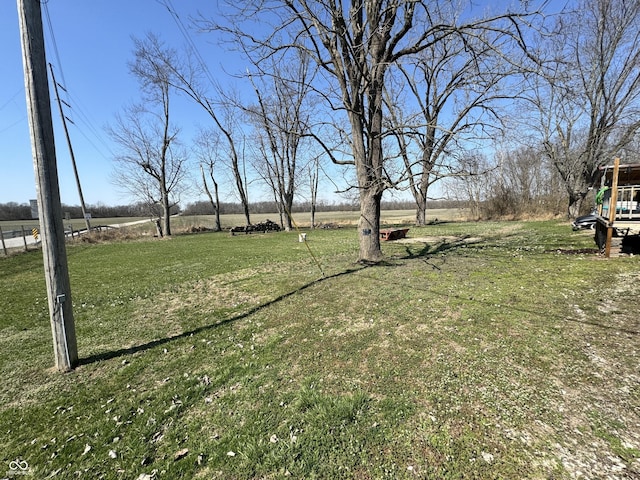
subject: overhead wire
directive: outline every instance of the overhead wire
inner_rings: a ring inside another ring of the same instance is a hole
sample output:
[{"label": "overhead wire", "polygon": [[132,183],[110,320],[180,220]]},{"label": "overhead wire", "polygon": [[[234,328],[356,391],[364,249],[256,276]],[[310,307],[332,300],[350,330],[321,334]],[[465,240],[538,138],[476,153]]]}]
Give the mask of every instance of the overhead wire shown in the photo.
[{"label": "overhead wire", "polygon": [[[24,92],[24,87],[21,87],[18,91],[9,97],[9,99],[0,106],[0,111],[4,110],[10,104],[15,101],[16,97]],[[6,126],[2,126],[0,129],[0,133],[3,133],[9,130],[15,126],[23,122],[27,117],[26,113],[17,120],[10,124]]]},{"label": "overhead wire", "polygon": [[177,26],[181,34],[187,43],[191,51],[195,56],[203,72],[213,87],[217,85],[210,71],[191,36],[188,31],[170,0],[155,0],[161,5],[167,9]]},{"label": "overhead wire", "polygon": [[1,129],[0,128],[0,133],[4,133],[4,132],[9,130],[15,126],[21,123],[26,119],[27,119],[27,115],[25,114],[23,117],[11,124]]},{"label": "overhead wire", "polygon": [[24,92],[24,87],[21,87],[18,91],[11,96],[6,102],[1,105],[0,106],[0,111],[7,107],[8,105],[14,101],[17,96]]},{"label": "overhead wire", "polygon": [[[66,85],[66,80],[64,74],[57,44],[53,29],[48,7],[48,2],[43,3],[43,7],[44,14],[49,32],[51,42],[54,52],[58,67],[60,77],[62,81],[62,85]],[[64,91],[66,91],[63,86]]]},{"label": "overhead wire", "polygon": [[77,115],[81,122],[108,152],[112,154],[111,149],[84,110],[80,101],[72,95],[67,87],[67,84],[57,43],[48,7],[48,1],[45,2],[41,2],[48,30],[48,35],[54,54],[55,60],[55,64],[59,73],[60,81],[56,83],[61,90],[65,93],[67,100],[60,99],[69,109],[70,113],[65,114],[65,118],[76,127],[76,129],[88,142],[105,160],[110,160],[105,154],[78,124],[74,121],[73,116]]},{"label": "overhead wire", "polygon": [[[98,129],[96,128],[94,123],[85,111],[80,100],[70,92],[66,92],[75,107],[73,110],[77,116],[76,119],[86,127],[90,132],[106,150],[108,152],[113,156],[113,153],[110,146],[106,142]],[[93,147],[102,157],[108,160],[108,158],[85,132],[74,123],[80,133]]]}]

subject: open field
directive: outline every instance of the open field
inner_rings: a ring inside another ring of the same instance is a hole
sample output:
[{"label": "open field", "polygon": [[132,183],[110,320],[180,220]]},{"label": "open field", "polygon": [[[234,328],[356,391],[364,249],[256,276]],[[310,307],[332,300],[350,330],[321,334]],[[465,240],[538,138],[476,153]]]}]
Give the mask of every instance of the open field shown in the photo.
[{"label": "open field", "polygon": [[[343,211],[339,212],[317,212],[316,217],[316,223],[324,223],[357,224],[359,216],[359,211]],[[206,226],[211,227],[215,224],[213,215],[203,215],[199,216],[181,216],[173,217],[173,225],[178,229],[191,226]],[[415,218],[415,212],[411,210],[384,210],[382,214],[382,221],[389,224],[411,224]],[[428,222],[435,219],[449,221],[465,220],[468,213],[467,209],[431,209],[428,215]],[[38,219],[33,220],[7,221],[0,221],[0,227],[3,231],[20,230],[24,227],[28,233],[33,227],[38,227]],[[113,218],[95,218],[91,220],[91,225],[113,225],[145,220],[145,217],[115,217]],[[244,216],[239,214],[221,215],[222,228],[228,228],[239,225],[244,225]],[[251,219],[255,223],[270,219],[278,222],[278,213],[252,214]],[[292,218],[301,226],[310,226],[310,215],[306,213],[295,213]],[[64,222],[65,226],[71,225],[75,231],[86,228],[84,220],[75,218]],[[142,228],[151,232],[155,233],[154,225],[150,221],[143,224]]]},{"label": "open field", "polygon": [[[19,221],[0,221],[0,226],[8,253],[20,252],[25,250],[23,235],[26,236],[27,248],[38,248],[36,240],[32,235],[32,228],[39,229],[39,224],[37,220],[23,220]],[[107,226],[118,226],[128,234],[153,236],[157,234],[155,224],[150,218],[142,217],[114,217],[112,218],[96,218],[91,221],[92,228]],[[180,215],[171,218],[172,234],[186,233],[206,229],[213,229],[216,220],[213,215],[184,216]],[[359,212],[353,211],[341,211],[339,212],[319,212],[316,216],[316,224],[319,228],[337,223],[343,226],[357,225],[359,217]],[[386,226],[401,225],[411,225],[414,221],[415,212],[410,210],[388,210],[381,213],[382,224]],[[433,209],[429,211],[428,221],[458,221],[465,220],[468,213],[467,209]],[[237,226],[243,226],[245,222],[244,216],[240,214],[221,215],[221,225],[224,230]],[[81,219],[64,220],[65,229],[68,233],[86,230],[86,223]],[[297,228],[305,228],[310,226],[310,217],[308,213],[295,213],[293,218]],[[251,220],[254,224],[269,219],[279,221],[277,212],[267,214],[251,214]]]},{"label": "open field", "polygon": [[565,222],[451,222],[410,229],[408,241],[384,243],[386,262],[371,268],[354,263],[358,249],[355,228],[306,231],[313,258],[295,232],[231,236],[227,233],[204,233],[157,240],[149,236],[125,242],[71,244],[67,247],[81,366],[68,375],[52,372],[53,355],[40,251],[0,258],[0,375],[0,477],[17,478],[18,469],[32,478],[183,479],[323,478],[542,479],[640,479],[640,372],[639,257],[602,258],[595,254],[591,232],[572,232]]},{"label": "open field", "polygon": [[[359,211],[342,211],[338,212],[317,212],[316,217],[316,224],[325,224],[338,223],[342,225],[357,225],[360,215]],[[381,223],[387,225],[410,225],[415,222],[415,212],[411,210],[383,210],[381,214]],[[454,221],[467,220],[468,209],[433,209],[428,212],[427,221]],[[174,223],[178,228],[191,225],[204,225],[213,226],[214,216],[187,216],[185,217],[176,217]],[[239,225],[244,225],[244,215],[221,215],[222,228],[227,228]],[[278,214],[273,213],[269,214],[251,214],[252,223],[262,222],[267,219],[279,222]],[[310,227],[310,215],[306,213],[295,213],[292,218],[301,227]]]}]

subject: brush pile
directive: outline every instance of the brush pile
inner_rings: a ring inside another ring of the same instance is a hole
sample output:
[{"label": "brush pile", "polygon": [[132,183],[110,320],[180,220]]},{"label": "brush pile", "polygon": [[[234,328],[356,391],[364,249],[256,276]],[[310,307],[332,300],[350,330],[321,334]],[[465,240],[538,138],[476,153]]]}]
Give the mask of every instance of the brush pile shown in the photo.
[{"label": "brush pile", "polygon": [[256,232],[260,232],[264,233],[272,231],[280,231],[281,229],[280,225],[268,219],[263,222],[257,224],[253,224],[248,226],[237,226],[230,229],[231,234],[233,235],[236,233],[243,233],[247,234]]}]

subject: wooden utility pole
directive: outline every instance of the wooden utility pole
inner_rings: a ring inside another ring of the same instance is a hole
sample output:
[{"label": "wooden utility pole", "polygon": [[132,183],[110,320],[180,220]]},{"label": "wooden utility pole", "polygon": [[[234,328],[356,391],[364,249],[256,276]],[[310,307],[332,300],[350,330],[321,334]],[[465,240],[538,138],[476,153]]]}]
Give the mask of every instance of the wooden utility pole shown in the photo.
[{"label": "wooden utility pole", "polygon": [[69,150],[77,187],[81,206],[81,209],[87,230],[88,234],[91,228],[89,218],[86,211],[85,204],[75,158],[67,125],[58,89],[58,85],[56,81],[53,67],[50,63],[49,65],[51,73],[51,77],[62,122]]},{"label": "wooden utility pole", "polygon": [[69,277],[68,272],[64,230],[58,180],[53,129],[44,44],[40,0],[17,0],[17,4],[22,48],[27,106],[33,158],[36,181],[45,275],[56,366],[59,371],[69,371],[77,365],[78,359]]},{"label": "wooden utility pole", "polygon": [[610,257],[612,238],[617,209],[618,183],[620,159],[615,157],[614,163],[614,167],[612,176],[611,193],[609,205],[609,215],[607,233],[605,248],[605,257],[608,258]]}]

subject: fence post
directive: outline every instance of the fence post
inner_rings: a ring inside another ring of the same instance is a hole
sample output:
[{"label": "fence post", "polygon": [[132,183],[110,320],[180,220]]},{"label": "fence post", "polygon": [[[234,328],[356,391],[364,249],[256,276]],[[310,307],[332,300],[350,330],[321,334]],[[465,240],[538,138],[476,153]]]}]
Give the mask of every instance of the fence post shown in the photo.
[{"label": "fence post", "polygon": [[8,256],[4,238],[4,235],[2,231],[2,229],[0,226],[0,239],[2,243],[3,251],[5,256]]},{"label": "fence post", "polygon": [[25,252],[28,251],[28,247],[26,234],[25,229],[23,225],[21,225],[22,234],[24,246]]}]

